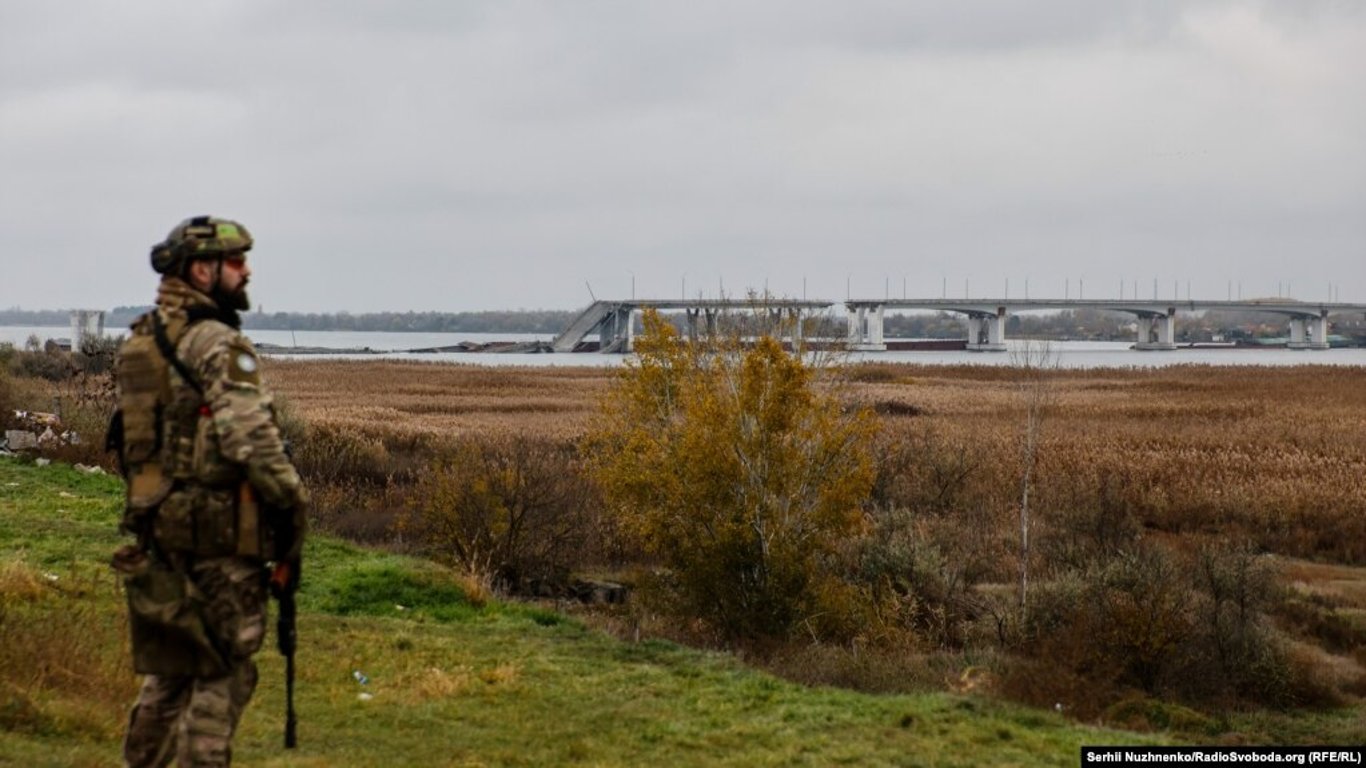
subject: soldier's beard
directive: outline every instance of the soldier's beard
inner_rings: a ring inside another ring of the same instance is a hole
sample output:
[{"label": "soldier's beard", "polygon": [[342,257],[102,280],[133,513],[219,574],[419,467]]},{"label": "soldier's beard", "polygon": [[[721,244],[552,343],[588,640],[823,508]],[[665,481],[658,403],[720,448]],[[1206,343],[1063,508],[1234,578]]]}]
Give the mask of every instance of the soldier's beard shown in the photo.
[{"label": "soldier's beard", "polygon": [[238,311],[246,311],[250,309],[250,303],[246,288],[246,281],[243,281],[235,291],[224,290],[221,285],[215,286],[211,295],[217,305],[222,309]]}]

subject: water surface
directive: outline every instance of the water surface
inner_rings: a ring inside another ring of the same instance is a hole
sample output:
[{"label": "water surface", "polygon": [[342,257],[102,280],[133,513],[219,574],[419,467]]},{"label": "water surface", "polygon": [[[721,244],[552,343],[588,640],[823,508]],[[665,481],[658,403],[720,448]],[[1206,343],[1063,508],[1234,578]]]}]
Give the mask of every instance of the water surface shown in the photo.
[{"label": "water surface", "polygon": [[[435,333],[251,330],[246,334],[258,344],[269,344],[281,347],[313,347],[375,350],[374,354],[291,355],[283,351],[278,357],[305,359],[399,359],[500,366],[608,366],[620,364],[626,356],[589,353],[567,354],[478,353],[414,353],[407,350],[452,346],[465,342],[481,344],[498,341],[551,341],[551,334],[479,333]],[[1047,342],[1048,349],[1061,368],[1132,367],[1158,367],[1181,364],[1282,366],[1311,365],[1366,366],[1366,348],[1318,350],[1289,350],[1282,348],[1179,349],[1171,351],[1139,351],[1131,349],[1131,342]],[[850,360],[943,365],[1013,365],[1027,348],[1037,348],[1041,343],[1010,339],[1008,345],[1012,351],[993,353],[958,351],[896,351],[876,353],[850,353]],[[37,335],[41,340],[70,338],[68,326],[42,327],[0,326],[0,343],[8,342],[21,346],[30,335]]]}]

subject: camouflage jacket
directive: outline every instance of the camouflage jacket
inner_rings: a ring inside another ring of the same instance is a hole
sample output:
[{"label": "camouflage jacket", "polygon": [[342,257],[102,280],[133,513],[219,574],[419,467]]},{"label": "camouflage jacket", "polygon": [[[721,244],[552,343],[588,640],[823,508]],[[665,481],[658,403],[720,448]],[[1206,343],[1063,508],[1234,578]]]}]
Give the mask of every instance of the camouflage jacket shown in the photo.
[{"label": "camouflage jacket", "polygon": [[[156,543],[166,551],[181,551],[203,556],[236,555],[285,560],[297,555],[302,544],[308,495],[285,449],[275,415],[271,395],[261,378],[258,354],[249,340],[238,331],[236,313],[220,311],[213,300],[178,278],[167,277],[160,284],[155,313],[163,328],[182,329],[173,345],[178,364],[169,366],[170,402],[162,422],[162,467],[174,486],[154,515],[152,531]],[[274,552],[272,527],[289,526],[293,546],[289,552]],[[137,322],[152,324],[151,313]]]}]

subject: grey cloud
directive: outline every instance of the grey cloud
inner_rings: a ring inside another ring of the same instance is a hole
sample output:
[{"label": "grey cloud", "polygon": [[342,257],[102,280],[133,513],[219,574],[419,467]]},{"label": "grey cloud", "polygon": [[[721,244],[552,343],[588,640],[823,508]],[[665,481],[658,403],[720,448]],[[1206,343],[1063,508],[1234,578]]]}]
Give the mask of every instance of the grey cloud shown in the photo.
[{"label": "grey cloud", "polygon": [[[585,279],[601,294],[635,283],[642,293],[762,285],[786,292],[842,296],[847,283],[875,293],[900,280],[938,294],[944,280],[996,285],[1010,275],[1045,280],[1193,279],[1221,289],[1231,274],[1268,275],[1297,270],[1286,253],[1314,254],[1314,270],[1366,296],[1362,210],[1366,208],[1366,106],[1356,82],[1366,60],[1366,12],[1351,2],[855,2],[425,2],[90,2],[59,5],[18,0],[0,10],[0,305],[109,305],[147,300],[146,247],[182,216],[203,212],[241,217],[260,237],[257,296],[273,309],[417,309],[576,305],[586,299]],[[60,285],[31,289],[53,264],[78,265]]]}]

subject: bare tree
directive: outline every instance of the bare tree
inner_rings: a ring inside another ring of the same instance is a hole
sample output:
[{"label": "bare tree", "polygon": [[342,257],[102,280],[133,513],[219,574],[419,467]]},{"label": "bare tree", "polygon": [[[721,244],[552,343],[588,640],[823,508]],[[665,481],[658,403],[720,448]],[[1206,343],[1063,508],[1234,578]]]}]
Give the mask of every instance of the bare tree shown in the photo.
[{"label": "bare tree", "polygon": [[1025,341],[1022,346],[1012,352],[1012,365],[1016,372],[1016,389],[1025,413],[1019,441],[1021,471],[1018,515],[1019,529],[1019,609],[1022,619],[1026,610],[1029,582],[1031,511],[1031,497],[1043,423],[1055,398],[1050,373],[1057,368],[1058,360],[1055,352],[1047,342]]}]

